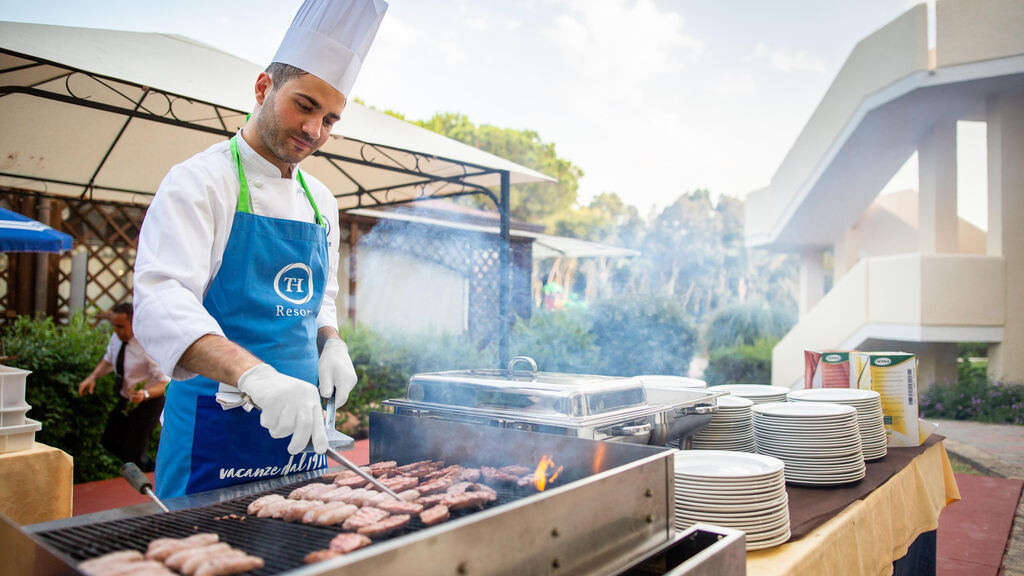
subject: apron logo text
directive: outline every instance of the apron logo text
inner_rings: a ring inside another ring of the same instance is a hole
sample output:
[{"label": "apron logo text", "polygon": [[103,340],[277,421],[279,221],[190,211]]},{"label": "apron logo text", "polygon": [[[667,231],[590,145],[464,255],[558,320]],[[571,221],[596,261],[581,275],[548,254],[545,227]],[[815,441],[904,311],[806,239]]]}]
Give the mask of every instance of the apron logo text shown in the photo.
[{"label": "apron logo text", "polygon": [[[281,269],[277,274],[274,280],[274,290],[284,300],[296,305],[301,305],[310,301],[313,295],[312,286],[312,271],[305,263],[292,263]],[[278,306],[279,311],[282,306]]]},{"label": "apron logo text", "polygon": [[274,476],[283,476],[294,473],[316,470],[326,466],[326,456],[313,453],[301,453],[298,463],[295,462],[295,455],[290,455],[288,461],[283,468],[278,466],[270,466],[250,468],[220,468],[219,473],[220,480],[231,479],[256,479]]}]

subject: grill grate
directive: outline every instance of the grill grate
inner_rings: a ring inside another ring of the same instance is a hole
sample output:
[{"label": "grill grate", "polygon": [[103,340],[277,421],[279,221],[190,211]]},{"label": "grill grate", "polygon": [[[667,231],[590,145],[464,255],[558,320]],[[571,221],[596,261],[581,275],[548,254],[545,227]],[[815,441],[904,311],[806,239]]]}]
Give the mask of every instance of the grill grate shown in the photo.
[{"label": "grill grate", "polygon": [[[304,566],[304,555],[314,550],[327,548],[331,539],[342,531],[340,526],[322,527],[286,522],[279,519],[261,518],[245,514],[248,504],[257,497],[275,493],[287,496],[295,488],[312,482],[297,483],[207,506],[171,512],[58,529],[35,535],[77,562],[119,550],[134,549],[144,553],[150,541],[163,537],[183,538],[199,532],[216,532],[224,543],[265,559],[265,567],[249,573],[255,575],[276,574]],[[537,492],[531,486],[498,489],[498,500],[489,506],[498,506]],[[389,537],[374,540],[374,544],[426,528],[414,515],[407,527]],[[452,519],[471,514],[473,509],[452,512]]]}]

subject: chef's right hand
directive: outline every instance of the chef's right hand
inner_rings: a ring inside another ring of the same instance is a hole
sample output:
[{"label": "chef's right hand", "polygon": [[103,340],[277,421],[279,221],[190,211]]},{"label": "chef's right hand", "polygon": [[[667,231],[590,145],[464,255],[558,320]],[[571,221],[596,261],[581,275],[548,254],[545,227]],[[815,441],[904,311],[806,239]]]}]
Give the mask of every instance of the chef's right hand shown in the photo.
[{"label": "chef's right hand", "polygon": [[304,450],[311,440],[316,453],[323,454],[328,445],[322,417],[322,410],[317,387],[309,383],[280,373],[268,364],[260,364],[246,371],[239,379],[237,387],[242,392],[249,396],[254,404],[261,410],[260,424],[269,430],[271,437],[276,439],[291,435],[291,439],[288,445],[288,453],[296,454]]},{"label": "chef's right hand", "polygon": [[93,394],[95,387],[95,381],[90,375],[80,383],[78,387],[78,392],[80,396]]}]

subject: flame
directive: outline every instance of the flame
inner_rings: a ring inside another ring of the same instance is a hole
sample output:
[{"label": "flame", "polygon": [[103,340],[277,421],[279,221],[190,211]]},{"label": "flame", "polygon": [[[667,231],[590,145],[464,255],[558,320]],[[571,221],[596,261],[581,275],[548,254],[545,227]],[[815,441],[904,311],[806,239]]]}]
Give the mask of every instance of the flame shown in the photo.
[{"label": "flame", "polygon": [[534,473],[534,484],[539,491],[545,490],[547,484],[555,480],[564,467],[559,466],[551,472],[551,476],[548,476],[548,469],[554,466],[554,461],[549,455],[543,455]]},{"label": "flame", "polygon": [[605,454],[606,449],[606,445],[602,442],[597,445],[595,452],[593,464],[593,473],[597,473],[601,471]]}]

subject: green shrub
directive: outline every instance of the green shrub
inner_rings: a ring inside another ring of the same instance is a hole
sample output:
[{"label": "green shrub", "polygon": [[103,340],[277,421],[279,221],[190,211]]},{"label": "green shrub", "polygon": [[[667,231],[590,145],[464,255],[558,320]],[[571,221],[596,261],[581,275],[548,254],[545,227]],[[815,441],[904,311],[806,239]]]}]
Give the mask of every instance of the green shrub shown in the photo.
[{"label": "green shrub", "polygon": [[933,383],[927,390],[922,391],[920,401],[920,414],[925,417],[1008,424],[1024,424],[1024,384],[999,383],[990,381],[987,376],[985,363],[962,362],[958,367],[958,381],[954,382],[942,381]]},{"label": "green shrub", "polygon": [[538,308],[530,319],[520,319],[514,327],[511,339],[510,352],[512,356],[522,355],[531,357],[536,361],[540,370],[547,372],[592,373],[599,369],[596,359],[599,351],[590,330],[590,322],[586,311],[581,309],[543,310]]},{"label": "green shrub", "polygon": [[15,319],[7,328],[4,338],[7,353],[13,357],[7,364],[32,371],[27,380],[26,400],[32,407],[27,416],[42,422],[42,430],[36,434],[36,441],[64,450],[74,458],[74,482],[83,482],[117,476],[121,462],[102,447],[100,441],[109,413],[118,401],[113,391],[113,377],[109,375],[98,380],[94,395],[78,397],[77,384],[90,373],[103,356],[110,336],[109,326],[105,323],[100,327],[92,327],[82,315],[75,315],[67,325],[57,326],[51,318],[22,316]]},{"label": "green shrub", "polygon": [[341,335],[347,344],[358,378],[358,383],[344,406],[339,409],[339,418],[348,417],[348,422],[342,422],[342,431],[358,439],[367,437],[369,412],[381,409],[381,401],[404,396],[409,379],[415,373],[466,368],[493,367],[493,351],[479,350],[465,337],[443,334],[424,333],[409,335],[381,335],[360,324],[342,326]]},{"label": "green shrub", "polygon": [[786,312],[763,303],[754,302],[727,306],[716,311],[709,322],[705,334],[705,346],[709,352],[722,348],[730,348],[736,346],[752,346],[760,339],[780,339],[794,323],[794,319]]},{"label": "green shrub", "polygon": [[744,383],[771,384],[772,350],[778,340],[759,339],[751,345],[743,345],[713,349],[709,355],[709,360],[705,375],[705,379],[710,387],[721,384]]},{"label": "green shrub", "polygon": [[674,300],[660,297],[616,298],[597,302],[589,308],[590,332],[599,351],[594,365],[598,369],[587,372],[617,376],[631,376],[641,374],[657,374],[686,375],[697,343],[697,333],[684,307]]}]

